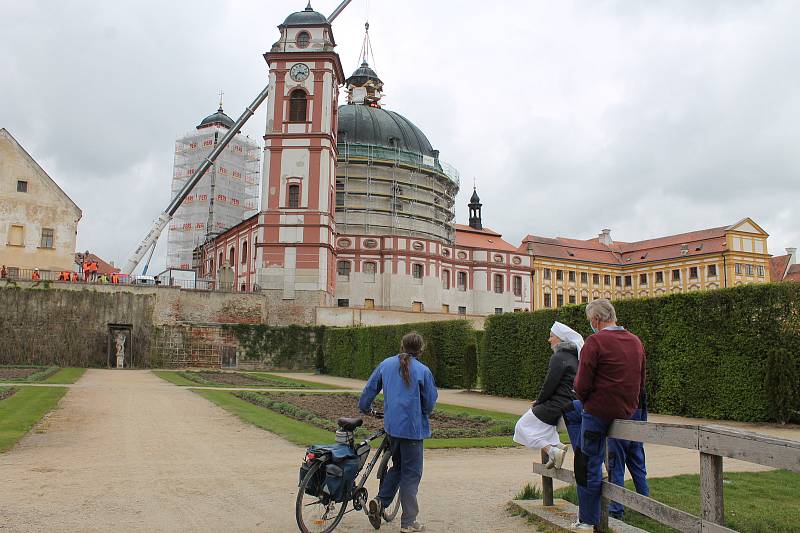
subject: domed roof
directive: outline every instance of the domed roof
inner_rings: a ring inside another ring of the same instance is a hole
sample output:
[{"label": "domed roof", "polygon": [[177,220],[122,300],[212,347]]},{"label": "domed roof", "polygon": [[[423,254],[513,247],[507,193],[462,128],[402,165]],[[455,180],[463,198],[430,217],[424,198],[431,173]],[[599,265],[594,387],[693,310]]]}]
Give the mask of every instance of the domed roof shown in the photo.
[{"label": "domed roof", "polygon": [[220,106],[217,112],[204,118],[196,128],[199,129],[216,125],[225,127],[229,129],[235,125],[235,121],[225,114],[221,106]]},{"label": "domed roof", "polygon": [[346,81],[346,83],[356,86],[363,86],[368,81],[372,81],[379,84],[383,83],[373,69],[369,67],[368,62],[363,61],[361,65]]},{"label": "domed roof", "polygon": [[314,11],[309,2],[307,6],[304,10],[290,14],[279,27],[290,27],[316,25],[325,24],[329,24],[327,18],[319,12]]},{"label": "domed roof", "polygon": [[421,155],[437,157],[439,153],[434,150],[424,133],[410,121],[397,113],[380,108],[366,105],[351,104],[339,106],[338,142],[376,145],[391,148],[397,147],[401,150]]},{"label": "domed roof", "polygon": [[473,193],[470,199],[470,204],[480,204],[480,199],[477,193],[476,187],[474,187]]}]

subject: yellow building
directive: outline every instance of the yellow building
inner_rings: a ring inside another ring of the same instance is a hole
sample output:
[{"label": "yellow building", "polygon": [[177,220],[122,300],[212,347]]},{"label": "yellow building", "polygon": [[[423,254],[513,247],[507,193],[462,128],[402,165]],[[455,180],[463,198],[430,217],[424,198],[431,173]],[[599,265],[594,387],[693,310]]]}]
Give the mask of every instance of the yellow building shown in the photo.
[{"label": "yellow building", "polygon": [[674,293],[736,286],[770,281],[770,258],[767,245],[768,234],[751,219],[747,218],[732,225],[631,243],[613,241],[609,230],[603,230],[596,239],[582,240],[563,238],[547,238],[530,235],[525,238],[519,250],[533,257],[533,309],[556,307],[566,304],[584,303],[600,298],[614,299],[657,296]]},{"label": "yellow building", "polygon": [[74,256],[76,241],[77,225],[82,215],[81,210],[36,162],[6,129],[2,127],[0,134],[0,263],[5,266],[13,276],[16,269],[26,270],[37,268],[42,271],[42,277],[46,279],[48,271],[73,270],[75,266]]}]

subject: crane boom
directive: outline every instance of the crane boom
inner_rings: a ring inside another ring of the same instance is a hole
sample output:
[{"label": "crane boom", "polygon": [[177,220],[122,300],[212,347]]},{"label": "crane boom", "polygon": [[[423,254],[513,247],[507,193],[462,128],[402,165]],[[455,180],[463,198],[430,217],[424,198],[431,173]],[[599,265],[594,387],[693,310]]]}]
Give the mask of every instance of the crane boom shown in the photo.
[{"label": "crane boom", "polygon": [[160,235],[182,203],[212,165],[228,144],[266,98],[269,92],[269,86],[266,86],[245,110],[235,123],[222,138],[200,165],[193,175],[154,222],[152,227],[128,259],[122,272],[130,275],[150,248],[154,246]]}]

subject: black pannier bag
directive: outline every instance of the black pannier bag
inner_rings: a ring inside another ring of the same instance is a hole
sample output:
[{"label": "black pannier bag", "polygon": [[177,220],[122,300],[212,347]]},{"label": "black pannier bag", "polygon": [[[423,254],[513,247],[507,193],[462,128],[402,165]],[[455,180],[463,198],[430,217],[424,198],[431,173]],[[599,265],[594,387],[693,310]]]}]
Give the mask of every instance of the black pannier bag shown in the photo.
[{"label": "black pannier bag", "polygon": [[[353,488],[355,479],[361,468],[361,463],[360,459],[349,446],[342,444],[334,444],[330,445],[311,445],[305,453],[314,453],[318,459],[324,457],[322,466],[316,473],[310,483],[306,486],[305,492],[310,495],[320,497],[327,497],[336,502],[342,502],[349,498]],[[314,462],[305,462],[300,467],[299,480],[301,484]]]}]

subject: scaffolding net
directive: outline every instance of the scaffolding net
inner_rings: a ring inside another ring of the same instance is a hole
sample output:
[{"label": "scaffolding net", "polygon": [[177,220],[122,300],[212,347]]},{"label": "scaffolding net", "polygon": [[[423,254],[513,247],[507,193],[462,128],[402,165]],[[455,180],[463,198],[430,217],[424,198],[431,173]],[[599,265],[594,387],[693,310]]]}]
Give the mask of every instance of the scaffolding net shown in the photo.
[{"label": "scaffolding net", "polygon": [[[260,146],[249,137],[239,134],[232,140],[178,209],[168,228],[167,268],[185,269],[196,268],[193,258],[195,248],[255,214],[258,210],[260,178]],[[212,126],[193,131],[177,140],[175,146],[174,171],[172,183],[172,198],[178,193],[209,153],[225,134],[227,129],[219,126]]]}]

